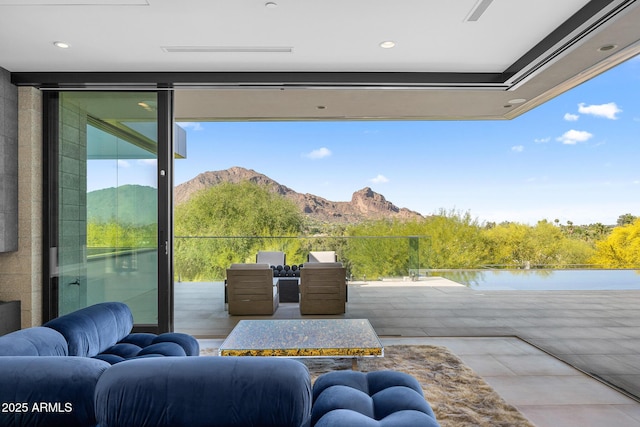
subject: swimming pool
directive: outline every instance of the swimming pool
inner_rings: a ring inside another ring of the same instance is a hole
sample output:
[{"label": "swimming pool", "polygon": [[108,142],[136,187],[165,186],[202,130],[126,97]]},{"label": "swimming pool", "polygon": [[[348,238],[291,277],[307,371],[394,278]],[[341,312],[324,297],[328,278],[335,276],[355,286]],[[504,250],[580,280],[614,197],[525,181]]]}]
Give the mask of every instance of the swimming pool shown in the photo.
[{"label": "swimming pool", "polygon": [[443,277],[462,284],[476,290],[603,290],[635,290],[640,289],[640,270],[457,270],[453,271],[431,271],[429,275]]}]

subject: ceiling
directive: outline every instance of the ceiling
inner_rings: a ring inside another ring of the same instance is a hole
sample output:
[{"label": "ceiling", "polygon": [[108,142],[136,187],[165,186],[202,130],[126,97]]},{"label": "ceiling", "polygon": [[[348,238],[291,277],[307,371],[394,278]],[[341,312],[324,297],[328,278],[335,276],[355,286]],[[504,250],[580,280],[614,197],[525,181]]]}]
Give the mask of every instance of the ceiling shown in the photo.
[{"label": "ceiling", "polygon": [[[640,52],[640,0],[405,0],[393,2],[374,0],[242,0],[66,0],[0,0],[0,67],[10,70],[14,83],[49,88],[101,88],[149,89],[157,85],[175,90],[177,120],[268,120],[413,119],[420,120],[509,119],[525,112]],[[55,46],[54,42],[68,43],[66,50]],[[392,41],[393,47],[381,46]]]}]

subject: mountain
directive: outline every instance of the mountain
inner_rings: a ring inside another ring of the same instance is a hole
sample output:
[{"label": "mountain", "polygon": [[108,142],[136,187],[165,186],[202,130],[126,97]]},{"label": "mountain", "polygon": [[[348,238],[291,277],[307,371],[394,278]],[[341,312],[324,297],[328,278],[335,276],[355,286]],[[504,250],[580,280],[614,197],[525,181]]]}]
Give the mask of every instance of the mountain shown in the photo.
[{"label": "mountain", "polygon": [[347,202],[339,202],[331,201],[315,195],[299,193],[286,186],[282,185],[268,177],[255,171],[239,167],[233,167],[226,170],[203,172],[191,180],[179,185],[175,188],[174,195],[175,204],[178,205],[185,202],[196,192],[224,182],[237,183],[248,181],[266,187],[271,191],[292,200],[304,214],[311,218],[322,222],[341,223],[352,223],[364,220],[387,218],[410,219],[422,218],[422,214],[405,208],[400,208],[386,200],[384,196],[367,187],[353,193],[351,201]]},{"label": "mountain", "polygon": [[139,226],[157,223],[157,189],[149,186],[133,185],[124,185],[116,188],[112,187],[93,191],[87,193],[87,220],[90,222],[97,222],[104,223],[117,218],[118,223]]}]

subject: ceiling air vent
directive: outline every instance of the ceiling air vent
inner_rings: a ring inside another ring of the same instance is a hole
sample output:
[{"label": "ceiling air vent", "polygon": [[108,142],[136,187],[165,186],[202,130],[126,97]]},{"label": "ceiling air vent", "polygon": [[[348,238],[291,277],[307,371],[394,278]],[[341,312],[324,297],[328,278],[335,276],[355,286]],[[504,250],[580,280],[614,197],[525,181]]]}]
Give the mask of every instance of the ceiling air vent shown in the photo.
[{"label": "ceiling air vent", "polygon": [[168,53],[290,53],[294,50],[292,47],[282,46],[162,46],[161,49]]}]

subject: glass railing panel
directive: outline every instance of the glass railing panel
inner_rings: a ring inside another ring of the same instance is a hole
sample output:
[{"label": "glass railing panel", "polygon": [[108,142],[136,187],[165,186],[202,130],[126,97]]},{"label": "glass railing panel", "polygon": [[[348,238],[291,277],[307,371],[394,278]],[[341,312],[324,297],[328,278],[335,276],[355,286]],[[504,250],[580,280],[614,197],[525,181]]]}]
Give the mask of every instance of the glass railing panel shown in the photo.
[{"label": "glass railing panel", "polygon": [[286,265],[298,265],[306,263],[308,254],[313,251],[334,251],[339,262],[344,263],[350,280],[374,280],[391,277],[417,279],[421,273],[429,269],[429,258],[430,238],[426,236],[353,236],[315,236],[309,237],[287,236],[176,236],[174,242],[175,280],[179,282],[184,281],[220,281],[225,279],[227,268],[234,263],[255,263],[257,251],[278,251],[286,253]]}]

